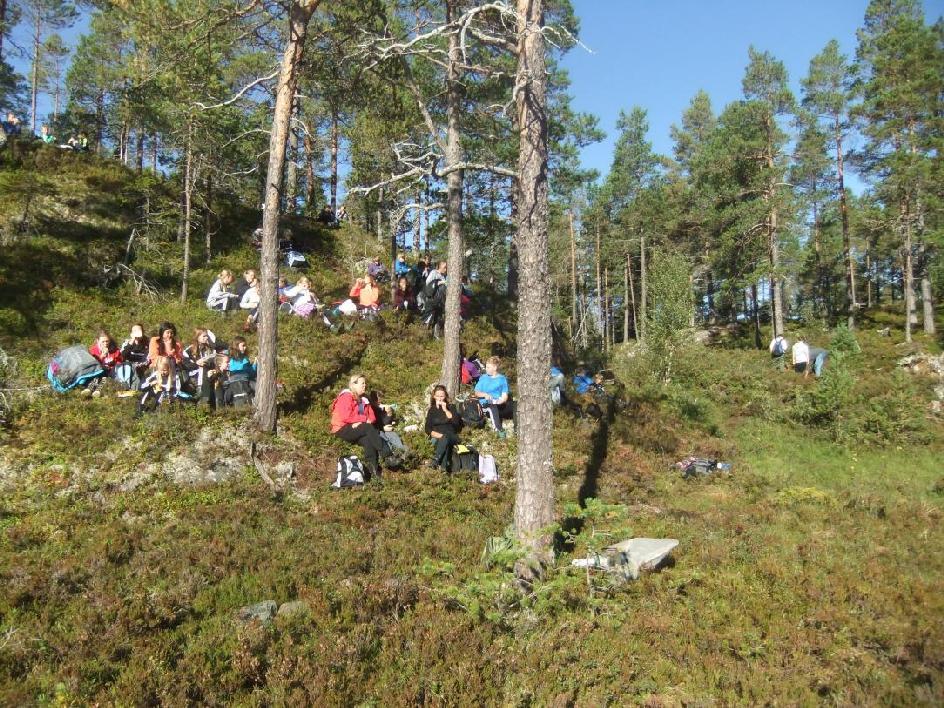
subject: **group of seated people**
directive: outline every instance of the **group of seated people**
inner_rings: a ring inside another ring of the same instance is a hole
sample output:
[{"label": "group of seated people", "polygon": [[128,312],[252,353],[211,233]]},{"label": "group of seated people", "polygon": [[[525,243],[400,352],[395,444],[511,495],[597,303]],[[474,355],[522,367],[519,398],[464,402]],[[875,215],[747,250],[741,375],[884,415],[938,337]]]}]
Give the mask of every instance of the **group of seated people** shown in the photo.
[{"label": "group of seated people", "polygon": [[[323,323],[334,331],[339,330],[333,319],[340,315],[370,319],[385,307],[382,280],[389,277],[379,258],[374,258],[368,266],[365,276],[356,278],[348,293],[348,298],[328,306],[323,305],[312,291],[310,278],[302,275],[293,286],[283,277],[279,277],[278,294],[280,311],[306,318],[319,314]],[[445,317],[445,302],[447,278],[447,263],[443,260],[433,269],[421,260],[414,267],[407,264],[403,255],[399,253],[395,268],[397,280],[393,298],[393,310],[398,311],[423,314],[424,323],[437,338],[441,336]],[[239,280],[229,269],[222,269],[206,295],[206,306],[216,312],[246,311],[247,315],[243,329],[247,332],[253,331],[257,319],[260,300],[260,283],[255,269],[247,269]],[[466,319],[471,301],[471,292],[464,278],[460,300],[460,316]]]},{"label": "group of seated people", "polygon": [[[398,437],[390,437],[394,421],[390,407],[379,405],[379,394],[367,395],[367,378],[360,373],[350,377],[347,388],[341,391],[331,406],[330,433],[343,440],[361,446],[363,450],[365,470],[369,477],[381,477],[381,467],[398,446],[403,447]],[[432,390],[423,428],[434,446],[433,458],[426,465],[448,472],[452,472],[452,454],[454,447],[461,442],[460,435],[464,422],[456,405],[452,402],[444,385],[436,384]],[[503,421],[515,418],[515,408],[507,378],[499,372],[501,359],[492,355],[485,363],[484,372],[480,371],[466,404],[476,401],[499,438],[504,438]],[[463,360],[463,371],[468,360]]]},{"label": "group of seated people", "polygon": [[128,338],[119,346],[106,330],[101,331],[88,352],[101,364],[103,377],[94,380],[82,391],[82,395],[97,398],[102,395],[102,380],[112,380],[120,387],[117,397],[138,396],[138,414],[181,399],[205,402],[212,408],[250,403],[255,390],[256,366],[249,360],[247,341],[241,337],[235,337],[230,347],[218,340],[208,328],[195,328],[191,344],[185,346],[178,337],[176,328],[171,322],[161,322],[154,336],[146,336],[142,325],[138,322],[131,327]]},{"label": "group of seated people", "polygon": [[45,144],[58,146],[60,149],[71,150],[79,152],[87,152],[89,149],[89,142],[87,137],[84,132],[72,136],[65,143],[59,144],[56,136],[47,125],[42,125],[40,135],[37,137]]}]

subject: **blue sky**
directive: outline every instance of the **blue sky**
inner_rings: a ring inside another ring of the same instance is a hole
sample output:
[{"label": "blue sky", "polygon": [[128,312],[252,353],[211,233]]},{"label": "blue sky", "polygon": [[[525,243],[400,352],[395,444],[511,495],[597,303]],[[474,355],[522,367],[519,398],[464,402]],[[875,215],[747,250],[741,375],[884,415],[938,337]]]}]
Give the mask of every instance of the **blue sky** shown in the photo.
[{"label": "blue sky", "polygon": [[[581,39],[593,53],[578,48],[571,50],[562,63],[570,72],[575,109],[597,115],[608,139],[583,150],[583,164],[604,174],[610,170],[618,111],[638,105],[648,110],[651,140],[656,151],[671,156],[670,125],[680,122],[681,114],[699,88],[709,92],[716,114],[729,102],[741,98],[741,80],[748,61],[748,46],[768,51],[786,64],[795,93],[799,96],[799,81],[807,73],[810,59],[832,38],[838,39],[843,52],[854,57],[857,30],[863,21],[868,0],[572,0],[581,24]],[[926,21],[932,22],[944,12],[944,0],[925,0]]]}]

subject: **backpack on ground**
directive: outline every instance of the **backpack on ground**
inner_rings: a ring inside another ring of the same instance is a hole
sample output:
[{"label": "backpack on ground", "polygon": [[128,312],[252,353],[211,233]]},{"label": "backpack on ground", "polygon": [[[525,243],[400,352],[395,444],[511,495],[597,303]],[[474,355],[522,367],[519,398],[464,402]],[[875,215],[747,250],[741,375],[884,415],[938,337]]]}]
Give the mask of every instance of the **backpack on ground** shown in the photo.
[{"label": "backpack on ground", "polygon": [[224,397],[225,404],[238,408],[242,408],[251,405],[253,400],[253,392],[251,384],[249,380],[245,378],[234,378],[227,382]]},{"label": "backpack on ground", "polygon": [[499,477],[495,460],[492,455],[483,454],[479,455],[478,466],[479,481],[483,484],[489,484],[498,481]]},{"label": "backpack on ground", "polygon": [[473,447],[462,444],[458,444],[453,447],[451,472],[454,474],[464,472],[478,472],[479,466],[479,453]]},{"label": "backpack on ground", "polygon": [[464,426],[474,429],[480,429],[484,427],[486,423],[486,417],[478,399],[470,398],[459,405],[459,414]]},{"label": "backpack on ground", "polygon": [[51,360],[47,370],[47,377],[54,389],[59,392],[64,392],[104,375],[104,371],[99,362],[81,345],[75,345],[59,351]]},{"label": "backpack on ground", "polygon": [[358,457],[352,455],[338,457],[337,466],[337,476],[335,481],[331,486],[338,489],[359,486],[365,484],[365,474],[363,466]]}]

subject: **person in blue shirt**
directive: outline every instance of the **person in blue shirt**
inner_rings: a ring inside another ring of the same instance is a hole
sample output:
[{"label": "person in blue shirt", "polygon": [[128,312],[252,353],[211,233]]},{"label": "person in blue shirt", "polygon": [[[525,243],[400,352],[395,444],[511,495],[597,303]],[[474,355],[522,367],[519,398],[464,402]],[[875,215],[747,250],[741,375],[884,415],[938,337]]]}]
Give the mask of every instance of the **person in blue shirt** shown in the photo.
[{"label": "person in blue shirt", "polygon": [[406,263],[404,253],[398,253],[395,264],[395,274],[397,278],[403,276],[405,277],[411,271],[411,267]]},{"label": "person in blue shirt", "polygon": [[230,379],[242,377],[254,382],[256,378],[256,365],[250,361],[248,354],[248,346],[244,338],[238,336],[233,339],[233,346],[230,353],[229,368]]},{"label": "person in blue shirt", "polygon": [[514,419],[514,404],[506,377],[498,372],[501,362],[500,358],[495,355],[486,359],[485,373],[479,378],[474,390],[474,396],[478,398],[484,410],[489,417],[500,438],[505,438],[505,433],[502,428],[502,419]]},{"label": "person in blue shirt", "polygon": [[590,377],[585,367],[579,367],[573,379],[573,383],[576,393],[582,395],[588,393],[595,382],[592,377]]}]

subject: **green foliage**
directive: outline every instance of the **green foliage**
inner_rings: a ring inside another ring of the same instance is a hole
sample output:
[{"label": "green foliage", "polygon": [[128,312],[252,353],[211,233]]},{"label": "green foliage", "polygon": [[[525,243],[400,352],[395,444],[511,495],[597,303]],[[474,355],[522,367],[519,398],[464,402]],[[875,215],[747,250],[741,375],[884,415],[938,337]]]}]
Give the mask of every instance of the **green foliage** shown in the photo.
[{"label": "green foliage", "polygon": [[796,391],[791,416],[801,424],[829,428],[837,439],[841,439],[847,434],[842,422],[854,400],[852,394],[855,382],[845,354],[837,353],[832,355],[817,385],[812,387],[801,388]]},{"label": "green foliage", "polygon": [[840,354],[846,357],[852,357],[861,353],[861,347],[853,331],[848,328],[845,324],[840,324],[835,330],[829,346],[829,351],[833,354]]},{"label": "green foliage", "polygon": [[684,257],[671,253],[658,251],[653,254],[650,275],[649,291],[652,302],[647,312],[645,347],[654,375],[663,382],[668,382],[672,375],[673,363],[678,352],[690,338],[689,323],[693,305],[690,281],[690,265]]}]

